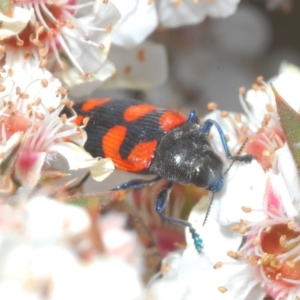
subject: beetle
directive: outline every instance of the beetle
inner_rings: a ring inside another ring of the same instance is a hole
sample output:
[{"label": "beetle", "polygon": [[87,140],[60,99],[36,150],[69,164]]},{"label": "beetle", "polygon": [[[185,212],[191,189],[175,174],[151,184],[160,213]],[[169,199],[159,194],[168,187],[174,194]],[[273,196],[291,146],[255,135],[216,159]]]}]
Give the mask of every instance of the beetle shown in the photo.
[{"label": "beetle", "polygon": [[178,111],[158,108],[152,105],[130,99],[119,100],[108,98],[102,99],[91,99],[83,103],[75,104],[73,108],[77,114],[76,124],[80,125],[84,117],[90,117],[85,127],[88,137],[84,147],[93,157],[104,157],[111,158],[117,168],[126,171],[135,173],[157,175],[154,179],[149,180],[135,179],[120,185],[113,190],[139,189],[165,178],[168,182],[167,186],[159,193],[156,203],[156,210],[164,220],[179,225],[188,227],[194,241],[196,250],[201,253],[203,243],[199,235],[190,223],[186,221],[166,216],[163,212],[168,202],[170,191],[175,183],[188,184],[192,183],[199,187],[215,193],[223,187],[223,163],[218,154],[214,152],[208,136],[213,125],[217,128],[227,158],[235,161],[250,162],[254,157],[248,154],[232,156],[230,152],[222,129],[216,121],[210,119],[200,124],[196,111],[192,111],[187,118]]}]

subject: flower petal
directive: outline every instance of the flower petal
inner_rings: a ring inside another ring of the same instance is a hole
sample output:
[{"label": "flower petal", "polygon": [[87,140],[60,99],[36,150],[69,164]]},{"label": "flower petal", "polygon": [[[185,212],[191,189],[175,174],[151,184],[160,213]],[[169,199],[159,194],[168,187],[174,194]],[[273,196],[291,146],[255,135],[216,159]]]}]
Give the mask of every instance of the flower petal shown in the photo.
[{"label": "flower petal", "polygon": [[87,152],[82,148],[74,144],[65,142],[67,143],[61,143],[53,145],[50,147],[49,151],[53,151],[58,153],[64,157],[67,161],[69,165],[70,170],[87,169],[91,172],[91,176],[97,181],[102,181],[111,174],[114,170],[114,166],[113,162],[109,159],[94,158]]},{"label": "flower petal", "polygon": [[113,35],[113,43],[116,45],[129,48],[130,47],[134,47],[143,42],[149,34],[150,34],[154,31],[158,24],[158,20],[155,6],[154,2],[135,0],[131,1],[117,0],[111,0],[116,6],[120,12],[122,17],[114,30]]},{"label": "flower petal", "polygon": [[142,89],[147,89],[165,82],[167,78],[167,58],[165,48],[158,44],[147,41],[133,49],[128,50],[116,46],[112,47],[109,57],[110,60],[115,64],[117,72],[112,78],[104,83],[102,87],[105,88],[119,88]]},{"label": "flower petal", "polygon": [[[263,202],[262,200],[265,192],[266,176],[261,166],[255,160],[250,163],[252,164],[235,163],[230,170],[224,179],[225,184],[222,190],[215,194],[215,198],[213,203],[212,214],[221,224],[226,225],[231,224],[234,222],[240,222],[240,218],[247,221],[256,221],[265,219],[265,214],[263,211]],[[252,208],[252,212],[246,212],[242,210],[242,207]],[[219,206],[216,211],[217,205]]]},{"label": "flower petal", "polygon": [[194,1],[180,1],[160,0],[158,7],[158,11],[161,24],[166,27],[177,27],[185,25],[193,25],[200,22],[204,20],[206,16],[217,17],[226,17],[232,14],[236,11],[239,0],[220,0],[208,1],[204,0]]},{"label": "flower petal", "polygon": [[30,19],[33,14],[33,9],[24,9],[17,6],[15,6],[14,9],[13,13],[13,17],[8,17],[1,13],[0,14],[1,29],[0,30],[0,40],[2,40],[18,34],[25,28],[30,20]]}]

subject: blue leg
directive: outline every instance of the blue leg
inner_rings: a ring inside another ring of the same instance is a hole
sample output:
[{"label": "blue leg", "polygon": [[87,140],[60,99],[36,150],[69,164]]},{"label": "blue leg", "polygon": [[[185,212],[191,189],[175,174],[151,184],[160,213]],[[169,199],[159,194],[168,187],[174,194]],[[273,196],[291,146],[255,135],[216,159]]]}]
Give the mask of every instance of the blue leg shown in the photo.
[{"label": "blue leg", "polygon": [[122,184],[112,189],[112,191],[119,190],[136,189],[140,189],[153,184],[161,179],[160,177],[156,177],[153,179],[148,180],[136,179],[132,180]]},{"label": "blue leg", "polygon": [[192,111],[191,111],[188,118],[188,122],[195,123],[199,124],[199,120],[197,114],[195,110],[194,110]]},{"label": "blue leg", "polygon": [[251,162],[254,157],[254,156],[250,154],[243,155],[239,156],[241,155],[232,156],[229,150],[225,136],[223,131],[219,124],[215,121],[210,119],[208,119],[203,125],[201,129],[201,133],[204,134],[208,135],[212,126],[214,125],[217,129],[220,136],[223,147],[225,152],[228,159],[231,159],[236,161],[247,162]]},{"label": "blue leg", "polygon": [[200,253],[203,247],[203,242],[199,235],[189,222],[169,217],[164,214],[163,211],[167,204],[169,199],[169,194],[174,184],[175,183],[169,182],[169,184],[159,193],[156,204],[156,210],[164,220],[174,224],[186,227],[188,227],[194,241],[195,246],[196,250]]}]

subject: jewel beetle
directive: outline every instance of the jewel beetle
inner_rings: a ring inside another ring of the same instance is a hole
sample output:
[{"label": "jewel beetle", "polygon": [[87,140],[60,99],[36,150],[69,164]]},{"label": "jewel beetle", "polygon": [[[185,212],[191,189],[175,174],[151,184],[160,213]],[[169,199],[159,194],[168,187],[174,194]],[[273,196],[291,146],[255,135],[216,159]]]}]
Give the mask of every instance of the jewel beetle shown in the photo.
[{"label": "jewel beetle", "polygon": [[163,213],[168,201],[170,191],[175,183],[188,184],[192,183],[199,187],[213,192],[213,194],[221,189],[223,185],[223,163],[221,159],[211,146],[208,136],[213,125],[217,128],[227,158],[236,161],[249,162],[254,158],[251,154],[231,156],[222,128],[216,121],[210,119],[200,124],[196,111],[192,111],[187,118],[179,112],[174,110],[161,109],[149,104],[130,99],[123,99],[119,100],[108,98],[103,99],[91,99],[83,103],[75,104],[73,108],[77,114],[76,123],[80,125],[85,117],[89,118],[85,128],[88,137],[84,147],[93,157],[106,157],[111,158],[117,168],[126,171],[136,173],[157,175],[154,179],[149,180],[135,179],[118,186],[113,190],[126,189],[136,189],[144,187],[162,179],[168,180],[168,184],[158,195],[156,203],[156,210],[163,219],[172,223],[188,227],[194,241],[196,250],[201,253],[203,243],[199,235],[190,223],[186,221],[169,217]]}]

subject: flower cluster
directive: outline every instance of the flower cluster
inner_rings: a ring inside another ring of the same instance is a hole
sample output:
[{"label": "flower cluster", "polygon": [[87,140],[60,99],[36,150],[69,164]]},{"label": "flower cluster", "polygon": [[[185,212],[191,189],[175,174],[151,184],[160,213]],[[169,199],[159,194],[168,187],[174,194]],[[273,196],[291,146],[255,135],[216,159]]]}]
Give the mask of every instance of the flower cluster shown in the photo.
[{"label": "flower cluster", "polygon": [[[235,114],[217,110],[209,114],[206,118],[214,118],[230,133],[227,137],[231,151],[237,151],[246,140],[244,151],[256,155],[256,159],[249,166],[235,163],[226,175],[225,188],[214,196],[213,205],[206,224],[202,226],[211,195],[203,196],[188,218],[201,235],[205,243],[202,255],[198,256],[188,234],[188,246],[181,256],[169,257],[165,267],[161,272],[162,279],[153,283],[150,290],[155,296],[167,291],[174,294],[174,300],[185,296],[189,299],[195,299],[200,294],[209,294],[211,299],[264,299],[266,293],[277,300],[286,299],[298,299],[300,294],[299,243],[300,236],[299,219],[299,176],[292,154],[286,142],[287,137],[280,122],[276,103],[280,93],[292,108],[299,112],[298,102],[294,99],[299,97],[300,70],[294,66],[283,63],[278,76],[270,80],[278,92],[273,93],[271,86],[260,78],[246,94],[243,88],[240,92],[240,98],[246,114]],[[218,139],[218,135],[213,133],[212,140],[218,150],[222,146]],[[213,104],[209,104],[210,109],[217,107]],[[205,285],[198,284],[205,281]]]}]

